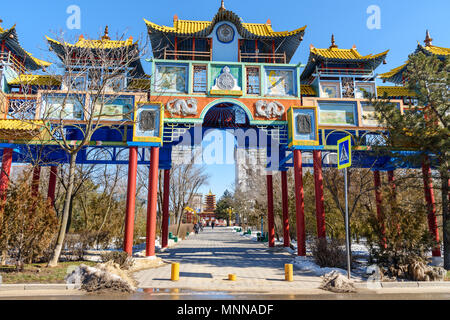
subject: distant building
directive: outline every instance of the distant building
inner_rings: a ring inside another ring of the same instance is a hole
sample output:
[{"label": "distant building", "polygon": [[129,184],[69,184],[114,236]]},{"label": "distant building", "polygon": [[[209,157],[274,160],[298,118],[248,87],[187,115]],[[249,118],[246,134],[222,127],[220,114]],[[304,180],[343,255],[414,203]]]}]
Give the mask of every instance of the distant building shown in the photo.
[{"label": "distant building", "polygon": [[251,177],[257,175],[261,175],[265,174],[265,168],[267,160],[266,149],[260,148],[247,149],[237,148],[235,151],[235,189],[244,192],[248,191],[251,187]]},{"label": "distant building", "polygon": [[214,221],[215,219],[216,199],[216,195],[212,194],[211,189],[209,193],[205,197],[205,199],[203,209],[203,211],[200,217],[204,219],[208,222],[209,221]]}]

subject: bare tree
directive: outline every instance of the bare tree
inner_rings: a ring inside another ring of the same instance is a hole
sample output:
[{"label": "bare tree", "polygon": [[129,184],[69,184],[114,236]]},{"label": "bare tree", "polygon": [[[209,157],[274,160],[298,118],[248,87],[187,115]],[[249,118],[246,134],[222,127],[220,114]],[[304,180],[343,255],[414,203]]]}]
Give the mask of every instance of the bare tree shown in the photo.
[{"label": "bare tree", "polygon": [[194,196],[198,191],[200,187],[208,183],[209,175],[205,173],[204,167],[194,164],[194,160],[186,164],[175,164],[172,169],[170,181],[170,197],[169,195],[170,210],[174,213],[177,225],[178,223],[177,233],[178,235],[180,228],[184,211],[187,205],[192,201]]},{"label": "bare tree", "polygon": [[[52,267],[57,265],[64,241],[75,187],[76,165],[77,156],[84,148],[97,145],[92,140],[95,133],[104,128],[121,132],[122,127],[133,122],[134,103],[147,102],[147,94],[143,93],[128,94],[134,101],[121,109],[112,107],[114,101],[127,95],[127,81],[137,77],[140,70],[136,66],[145,53],[144,49],[146,45],[141,42],[142,47],[130,38],[126,39],[124,35],[118,35],[117,40],[111,41],[106,30],[101,40],[84,39],[81,35],[77,42],[81,45],[73,45],[67,42],[61,34],[53,39],[48,38],[50,49],[55,52],[60,62],[45,70],[45,75],[40,75],[47,77],[48,82],[39,89],[29,83],[30,78],[24,76],[21,89],[24,94],[37,94],[37,99],[23,99],[30,104],[35,103],[34,108],[38,121],[17,110],[13,113],[16,118],[30,125],[32,129],[39,132],[38,136],[43,144],[52,144],[65,152],[68,164],[67,175],[64,180],[64,202],[62,206],[60,229],[52,257],[48,266]],[[22,104],[21,109],[27,111],[30,107]],[[62,65],[62,70],[57,67]],[[59,90],[54,89],[60,86]]]}]

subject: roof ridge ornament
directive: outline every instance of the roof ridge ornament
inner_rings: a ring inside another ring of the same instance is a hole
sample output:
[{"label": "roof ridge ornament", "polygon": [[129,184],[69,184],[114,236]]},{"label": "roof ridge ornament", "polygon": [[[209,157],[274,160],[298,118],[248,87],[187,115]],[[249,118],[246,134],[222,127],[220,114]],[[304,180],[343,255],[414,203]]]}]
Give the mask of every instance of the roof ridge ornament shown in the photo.
[{"label": "roof ridge ornament", "polygon": [[330,45],[329,49],[335,48],[337,49],[338,47],[335,43],[334,33],[333,35],[332,33],[331,42],[331,47]]},{"label": "roof ridge ornament", "polygon": [[109,33],[109,28],[107,25],[105,28],[104,34],[101,38],[101,40],[110,40]]},{"label": "roof ridge ornament", "polygon": [[224,5],[224,0],[222,0],[221,3],[221,8],[220,6],[219,11],[227,10],[226,9]]},{"label": "roof ridge ornament", "polygon": [[430,37],[429,30],[426,30],[426,37],[424,41],[425,45],[428,47],[432,45],[432,43],[433,39]]}]

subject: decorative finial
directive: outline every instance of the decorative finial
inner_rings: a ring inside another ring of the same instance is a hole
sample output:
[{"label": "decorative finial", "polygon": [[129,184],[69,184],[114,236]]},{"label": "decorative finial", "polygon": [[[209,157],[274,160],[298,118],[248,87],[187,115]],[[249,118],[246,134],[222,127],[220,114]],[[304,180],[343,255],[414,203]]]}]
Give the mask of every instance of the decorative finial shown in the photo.
[{"label": "decorative finial", "polygon": [[269,18],[266,23],[268,25],[272,25],[271,21]]},{"label": "decorative finial", "polygon": [[424,41],[424,42],[426,46],[430,46],[432,45],[432,41],[433,39],[431,38],[428,30],[426,30],[426,37]]},{"label": "decorative finial", "polygon": [[109,31],[109,27],[107,25],[105,28],[104,34],[101,39],[104,40],[110,40],[109,33],[108,35]]},{"label": "decorative finial", "polygon": [[221,1],[221,6],[219,10],[222,11],[222,10],[226,10],[226,9],[224,5],[224,0]]},{"label": "decorative finial", "polygon": [[175,14],[173,18],[173,20],[174,22],[179,20],[179,18],[177,14]]},{"label": "decorative finial", "polygon": [[334,33],[333,35],[332,33],[331,42],[331,46],[329,47],[330,49],[333,48],[338,48],[338,47],[335,43]]}]

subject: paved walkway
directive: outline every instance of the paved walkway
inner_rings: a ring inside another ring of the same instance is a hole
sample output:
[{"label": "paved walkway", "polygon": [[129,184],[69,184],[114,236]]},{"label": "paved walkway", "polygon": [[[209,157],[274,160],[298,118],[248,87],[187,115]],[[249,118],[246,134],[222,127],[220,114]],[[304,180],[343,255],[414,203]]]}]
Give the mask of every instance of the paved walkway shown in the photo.
[{"label": "paved walkway", "polygon": [[[192,235],[178,245],[163,253],[157,255],[168,264],[158,268],[134,273],[140,288],[167,289],[171,288],[215,291],[277,292],[292,293],[299,290],[307,290],[318,293],[324,291],[317,289],[322,281],[319,277],[302,276],[294,268],[294,282],[284,281],[284,264],[292,262],[294,256],[281,248],[269,249],[267,244],[256,242],[241,236],[226,228],[205,228],[203,232]],[[176,282],[171,281],[171,262],[180,262],[180,280]],[[230,273],[236,274],[238,280],[234,282],[227,280]]]}]

